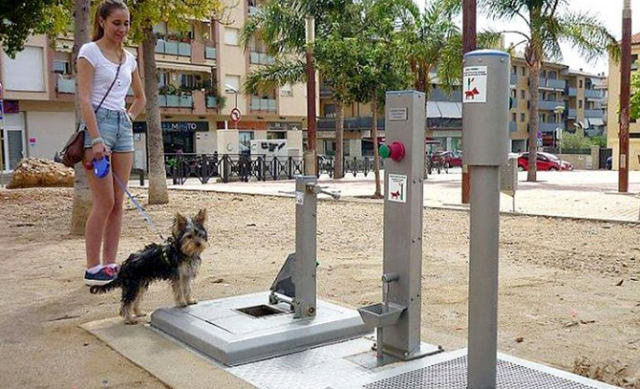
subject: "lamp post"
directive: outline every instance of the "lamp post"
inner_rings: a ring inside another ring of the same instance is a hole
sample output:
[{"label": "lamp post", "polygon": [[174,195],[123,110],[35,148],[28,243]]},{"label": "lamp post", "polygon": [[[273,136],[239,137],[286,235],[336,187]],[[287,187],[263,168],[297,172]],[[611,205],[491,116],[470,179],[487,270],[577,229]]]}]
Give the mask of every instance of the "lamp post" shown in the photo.
[{"label": "lamp post", "polygon": [[560,170],[562,170],[562,161],[561,157],[562,143],[562,134],[563,126],[559,125],[561,124],[562,115],[566,107],[562,106],[556,106],[554,110],[554,111],[556,115],[556,122],[558,125],[556,129],[556,143],[559,149],[558,158],[559,156],[560,162]]},{"label": "lamp post", "polygon": [[316,91],[315,72],[313,58],[313,46],[315,39],[315,20],[313,16],[307,16],[306,21],[306,64],[307,86],[307,125],[308,149],[304,154],[304,165],[305,175],[317,175],[317,170],[316,132]]},{"label": "lamp post", "polygon": [[621,55],[620,66],[620,91],[619,142],[618,191],[622,193],[628,192],[629,135],[629,111],[630,95],[631,61],[631,0],[624,0],[623,6],[622,29]]}]

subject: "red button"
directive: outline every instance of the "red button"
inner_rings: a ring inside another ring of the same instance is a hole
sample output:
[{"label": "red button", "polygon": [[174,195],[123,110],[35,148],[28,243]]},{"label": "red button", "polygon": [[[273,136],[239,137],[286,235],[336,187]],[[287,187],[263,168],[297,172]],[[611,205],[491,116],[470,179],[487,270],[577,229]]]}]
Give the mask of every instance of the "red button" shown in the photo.
[{"label": "red button", "polygon": [[397,162],[401,161],[404,158],[405,154],[405,148],[404,146],[401,142],[395,141],[388,146],[390,150],[390,154],[389,157],[393,160]]}]

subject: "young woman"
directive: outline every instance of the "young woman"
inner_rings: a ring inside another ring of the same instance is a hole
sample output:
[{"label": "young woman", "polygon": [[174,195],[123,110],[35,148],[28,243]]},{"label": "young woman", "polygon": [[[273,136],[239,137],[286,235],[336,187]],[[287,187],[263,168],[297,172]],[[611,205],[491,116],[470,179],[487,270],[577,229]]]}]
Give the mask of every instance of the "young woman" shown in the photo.
[{"label": "young woman", "polygon": [[[84,164],[92,194],[92,208],[85,227],[87,269],[84,278],[85,285],[105,285],[113,280],[119,268],[116,261],[116,256],[120,237],[123,212],[122,204],[124,195],[117,182],[127,185],[133,161],[133,141],[132,120],[143,110],[146,100],[135,57],[124,49],[123,42],[130,29],[130,14],[123,0],[103,0],[96,11],[92,42],[83,45],[79,52],[77,61],[78,91],[83,122],[86,131]],[[106,177],[100,178],[94,175],[91,162],[108,157],[112,168]],[[130,86],[135,94],[133,104],[126,110],[125,99]]]}]

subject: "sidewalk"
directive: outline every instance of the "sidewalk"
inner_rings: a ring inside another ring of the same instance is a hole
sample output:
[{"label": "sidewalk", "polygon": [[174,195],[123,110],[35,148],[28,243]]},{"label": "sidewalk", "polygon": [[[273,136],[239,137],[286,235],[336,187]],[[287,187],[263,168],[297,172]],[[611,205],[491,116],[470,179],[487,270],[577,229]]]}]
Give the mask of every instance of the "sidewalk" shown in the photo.
[{"label": "sidewalk", "polygon": [[[638,222],[640,207],[640,172],[632,171],[629,175],[629,192],[625,194],[618,194],[618,171],[573,171],[571,172],[538,172],[538,182],[532,183],[526,181],[526,172],[519,173],[519,180],[515,198],[515,213],[522,214],[634,222]],[[196,178],[188,180],[184,185],[170,185],[169,189],[184,190],[198,190],[231,193],[268,195],[277,196],[294,196],[295,180],[287,180],[246,183],[242,182],[201,184]],[[449,174],[433,174],[425,181],[424,192],[424,205],[428,207],[464,209],[469,207],[461,203],[461,169],[449,169]],[[371,172],[367,177],[350,175],[340,180],[334,180],[325,175],[321,176],[319,181],[327,190],[339,192],[343,199],[371,196],[375,190],[374,176]],[[500,206],[502,212],[514,212],[514,199],[501,193]],[[132,186],[140,186],[138,181],[131,181]]]}]

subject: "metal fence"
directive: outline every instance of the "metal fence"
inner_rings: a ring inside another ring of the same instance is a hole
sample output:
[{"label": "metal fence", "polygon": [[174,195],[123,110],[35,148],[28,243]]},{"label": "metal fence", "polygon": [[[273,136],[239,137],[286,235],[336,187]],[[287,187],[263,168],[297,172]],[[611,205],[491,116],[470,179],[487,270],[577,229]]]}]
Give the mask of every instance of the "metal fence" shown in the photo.
[{"label": "metal fence", "polygon": [[[172,179],[174,184],[182,185],[190,178],[196,178],[205,185],[210,179],[215,177],[220,178],[223,182],[238,181],[247,181],[254,179],[261,181],[271,180],[292,179],[297,175],[304,175],[304,162],[302,157],[274,157],[263,155],[226,154],[193,154],[182,153],[178,154],[165,154],[165,165],[168,177]],[[344,157],[344,176],[351,174],[355,177],[359,174],[366,176],[373,171],[373,157]],[[318,175],[327,174],[333,178],[335,161],[332,157],[319,156],[317,161]]]}]

